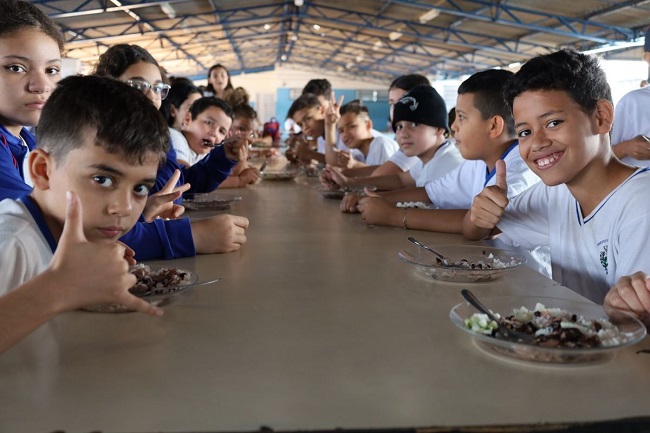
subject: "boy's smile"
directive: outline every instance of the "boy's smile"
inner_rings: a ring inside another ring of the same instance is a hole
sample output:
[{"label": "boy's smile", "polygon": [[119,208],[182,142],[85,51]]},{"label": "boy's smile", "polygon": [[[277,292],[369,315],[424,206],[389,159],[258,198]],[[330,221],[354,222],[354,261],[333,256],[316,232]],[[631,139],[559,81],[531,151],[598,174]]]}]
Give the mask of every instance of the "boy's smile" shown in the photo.
[{"label": "boy's smile", "polygon": [[599,125],[598,110],[591,114],[586,113],[565,91],[527,91],[516,97],[513,103],[513,114],[522,157],[530,167],[547,185],[570,184],[575,179],[579,179],[591,162],[604,159],[607,144],[601,138],[603,127]]},{"label": "boy's smile", "polygon": [[67,190],[76,192],[82,205],[84,232],[88,240],[117,240],[134,226],[142,212],[146,203],[149,191],[155,182],[159,159],[157,155],[147,155],[142,165],[135,162],[127,162],[123,155],[109,153],[94,143],[94,134],[87,133],[84,145],[69,152],[63,161],[56,162],[45,150],[37,149],[30,157],[30,166],[35,185],[33,195],[43,213],[48,226],[57,240],[60,235],[65,217],[66,201],[65,197]]}]

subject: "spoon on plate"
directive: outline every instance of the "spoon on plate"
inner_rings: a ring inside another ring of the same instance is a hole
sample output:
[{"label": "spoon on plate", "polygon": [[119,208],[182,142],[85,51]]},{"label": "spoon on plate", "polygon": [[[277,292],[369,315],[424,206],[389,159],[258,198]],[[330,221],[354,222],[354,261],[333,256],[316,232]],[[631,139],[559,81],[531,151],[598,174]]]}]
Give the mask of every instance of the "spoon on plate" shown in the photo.
[{"label": "spoon on plate", "polygon": [[265,159],[259,170],[260,174],[264,174],[263,173],[267,165],[268,161],[268,159]]},{"label": "spoon on plate", "polygon": [[448,266],[450,263],[448,259],[443,255],[434,249],[412,237],[408,237],[407,239],[414,244],[417,245],[434,254],[442,261],[442,264]]},{"label": "spoon on plate", "polygon": [[469,289],[462,289],[461,294],[466,301],[480,312],[487,315],[489,319],[497,323],[497,327],[495,337],[510,341],[534,344],[535,340],[535,335],[509,330],[502,319],[494,315],[491,310],[478,300],[474,294]]}]

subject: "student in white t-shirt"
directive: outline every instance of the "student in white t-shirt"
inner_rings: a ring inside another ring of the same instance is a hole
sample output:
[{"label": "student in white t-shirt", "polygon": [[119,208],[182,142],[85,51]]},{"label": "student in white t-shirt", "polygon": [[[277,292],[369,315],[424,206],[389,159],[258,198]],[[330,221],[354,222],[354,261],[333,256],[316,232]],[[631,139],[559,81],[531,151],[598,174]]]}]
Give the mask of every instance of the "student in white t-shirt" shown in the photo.
[{"label": "student in white t-shirt", "polygon": [[[429,181],[423,187],[382,193],[383,201],[374,201],[372,208],[367,209],[367,218],[375,224],[389,224],[414,229],[453,233],[462,233],[462,221],[474,198],[485,186],[495,184],[495,162],[502,158],[509,163],[508,180],[508,196],[513,197],[537,182],[539,178],[530,170],[519,154],[512,115],[502,96],[503,90],[512,73],[504,70],[486,70],[473,75],[459,85],[456,109],[458,113],[451,127],[457,140],[457,147],[465,159],[461,165],[446,175]],[[397,208],[393,206],[399,202],[423,203],[435,209],[411,208]],[[341,203],[349,208],[356,203]]]},{"label": "student in white t-shirt", "polygon": [[498,161],[495,185],[485,188],[475,199],[463,223],[463,234],[470,239],[481,239],[500,231],[527,249],[540,245],[549,246],[553,279],[595,302],[602,303],[610,288],[622,277],[638,271],[650,272],[650,256],[647,252],[647,241],[650,237],[650,202],[647,198],[650,185],[650,169],[630,167],[616,158],[610,146],[609,136],[614,116],[610,87],[597,59],[571,50],[563,50],[531,59],[508,81],[505,93],[507,103],[512,107],[522,157],[542,181],[510,200],[504,193],[507,187],[505,163]]},{"label": "student in white t-shirt", "polygon": [[171,128],[170,132],[172,144],[177,154],[177,159],[180,164],[190,167],[208,155],[213,148],[218,145],[227,137],[233,121],[233,115],[232,108],[223,100],[213,97],[202,97],[193,103],[181,123],[181,132]]},{"label": "student in white t-shirt", "polygon": [[338,113],[333,113],[332,120],[338,117],[335,125],[330,125],[326,117],[325,125],[326,125],[325,131],[326,141],[331,140],[334,133],[333,126],[335,126],[339,136],[347,148],[358,150],[361,154],[363,161],[354,161],[353,166],[379,165],[387,161],[399,148],[398,144],[394,141],[380,134],[373,134],[372,124],[367,107],[363,106],[360,101],[356,100],[342,106]]},{"label": "student in white t-shirt", "polygon": [[[632,91],[623,96],[617,104],[615,110],[614,122],[611,133],[611,143],[615,155],[625,163],[634,166],[650,166],[650,85],[643,86],[643,80],[640,88]],[[650,66],[650,27],[646,32],[643,59]]]}]

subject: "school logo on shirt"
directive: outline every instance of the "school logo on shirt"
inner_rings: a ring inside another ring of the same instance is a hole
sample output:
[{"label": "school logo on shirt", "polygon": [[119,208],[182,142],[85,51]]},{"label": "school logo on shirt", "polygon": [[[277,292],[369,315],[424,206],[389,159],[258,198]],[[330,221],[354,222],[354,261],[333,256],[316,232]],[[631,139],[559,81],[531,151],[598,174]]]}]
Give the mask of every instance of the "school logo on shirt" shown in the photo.
[{"label": "school logo on shirt", "polygon": [[399,102],[406,105],[406,104],[410,104],[409,108],[412,112],[416,110],[418,106],[418,102],[415,98],[410,96],[407,96],[402,98]]},{"label": "school logo on shirt", "polygon": [[605,270],[605,274],[608,275],[608,258],[607,254],[608,250],[608,241],[604,240],[600,242],[599,241],[598,246],[600,249],[599,255],[600,263],[604,270]]}]

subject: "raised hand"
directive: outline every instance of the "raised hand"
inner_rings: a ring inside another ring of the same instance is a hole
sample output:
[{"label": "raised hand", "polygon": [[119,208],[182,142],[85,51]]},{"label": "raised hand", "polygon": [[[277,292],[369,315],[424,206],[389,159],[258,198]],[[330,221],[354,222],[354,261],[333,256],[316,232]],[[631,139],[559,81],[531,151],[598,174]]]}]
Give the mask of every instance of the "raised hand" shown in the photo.
[{"label": "raised hand", "polygon": [[178,205],[172,202],[181,197],[182,193],[186,191],[190,188],[190,184],[186,183],[179,186],[176,186],[180,177],[180,170],[176,169],[164,187],[158,192],[148,197],[143,214],[145,221],[150,222],[159,217],[169,219],[177,219],[184,213],[185,209],[182,205]]},{"label": "raised hand", "polygon": [[237,133],[226,138],[222,143],[226,155],[230,160],[237,161],[246,161],[248,158],[248,146],[252,143],[253,137],[248,130],[249,134],[243,133]]},{"label": "raised hand", "polygon": [[328,107],[325,111],[325,119],[324,117],[325,125],[328,126],[335,125],[341,117],[340,112],[340,108],[344,100],[344,95],[341,95],[338,102],[336,100],[334,91],[332,91],[331,96]]},{"label": "raised hand", "polygon": [[162,315],[162,310],[131,294],[128,289],[136,283],[136,277],[128,271],[129,265],[125,259],[128,255],[123,244],[112,241],[89,242],[83,232],[83,218],[82,205],[75,193],[69,192],[67,200],[66,217],[62,234],[59,240],[56,251],[47,271],[50,275],[51,280],[57,282],[56,286],[60,288],[59,296],[62,307],[62,311],[105,303],[119,303],[137,311],[153,315]]},{"label": "raised hand", "polygon": [[492,229],[497,225],[500,220],[509,201],[507,197],[506,164],[500,159],[496,164],[495,185],[484,188],[474,199],[470,212],[470,218],[473,224],[481,228]]}]

